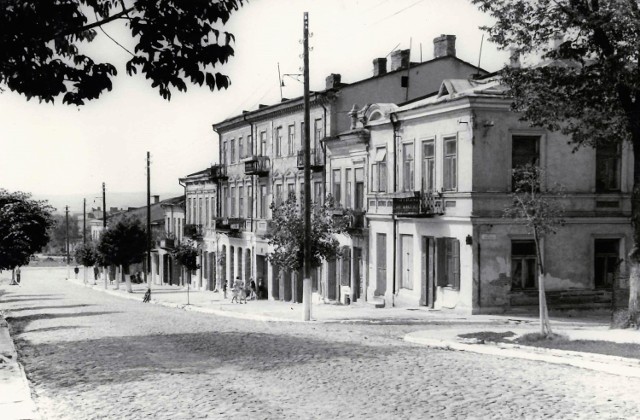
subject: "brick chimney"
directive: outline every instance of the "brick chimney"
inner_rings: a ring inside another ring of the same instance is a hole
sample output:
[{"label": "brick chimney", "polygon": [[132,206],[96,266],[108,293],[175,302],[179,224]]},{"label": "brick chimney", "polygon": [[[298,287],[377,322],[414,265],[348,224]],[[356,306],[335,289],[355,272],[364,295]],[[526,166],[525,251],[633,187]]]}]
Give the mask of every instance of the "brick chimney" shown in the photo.
[{"label": "brick chimney", "polygon": [[379,76],[385,74],[387,71],[387,59],[385,58],[375,58],[373,61],[373,76]]},{"label": "brick chimney", "polygon": [[410,54],[410,49],[404,50],[396,50],[391,53],[391,67],[390,71],[394,71],[400,69],[404,69],[408,68],[409,64]]},{"label": "brick chimney", "polygon": [[326,77],[326,89],[330,89],[337,88],[341,85],[341,75],[332,73],[330,75]]},{"label": "brick chimney", "polygon": [[153,204],[159,203],[160,199],[160,196],[158,195],[152,195],[153,200]]},{"label": "brick chimney", "polygon": [[456,55],[455,43],[456,37],[455,35],[448,35],[442,34],[441,36],[434,38],[433,42],[434,44],[434,58],[446,56],[451,56],[455,57]]}]

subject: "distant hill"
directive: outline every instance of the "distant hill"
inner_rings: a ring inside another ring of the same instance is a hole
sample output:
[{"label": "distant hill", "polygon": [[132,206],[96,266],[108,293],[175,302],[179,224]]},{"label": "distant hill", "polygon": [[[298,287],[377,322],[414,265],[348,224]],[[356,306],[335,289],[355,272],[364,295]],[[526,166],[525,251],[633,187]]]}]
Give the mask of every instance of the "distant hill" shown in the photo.
[{"label": "distant hill", "polygon": [[[57,213],[64,213],[65,206],[68,205],[70,212],[82,212],[83,208],[83,198],[86,198],[87,212],[93,208],[102,207],[102,195],[90,194],[47,195],[39,194],[34,194],[33,198],[39,200],[46,200],[55,208]],[[126,209],[129,207],[140,207],[146,205],[146,192],[107,192],[106,197],[106,204],[107,208],[116,207],[120,209]],[[176,191],[174,192],[157,193],[161,200],[183,195],[183,191]]]}]

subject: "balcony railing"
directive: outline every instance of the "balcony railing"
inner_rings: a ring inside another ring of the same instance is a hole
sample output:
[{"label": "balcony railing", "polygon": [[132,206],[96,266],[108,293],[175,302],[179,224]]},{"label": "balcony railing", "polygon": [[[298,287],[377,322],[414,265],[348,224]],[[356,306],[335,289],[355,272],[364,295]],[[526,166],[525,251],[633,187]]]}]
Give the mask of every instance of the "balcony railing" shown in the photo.
[{"label": "balcony railing", "polygon": [[204,231],[202,225],[196,224],[185,224],[184,227],[184,236],[188,237],[195,240],[199,240],[202,239]]},{"label": "balcony railing", "polygon": [[270,159],[266,156],[252,156],[245,161],[245,174],[250,175],[267,176],[270,170]]},{"label": "balcony railing", "polygon": [[[310,150],[310,170],[321,170],[324,166],[324,151],[320,148],[314,148]],[[298,169],[304,169],[304,150],[299,150],[297,157],[297,165]]]},{"label": "balcony railing", "polygon": [[443,200],[440,196],[430,193],[415,192],[413,197],[393,198],[393,214],[398,216],[417,217],[427,217],[437,215],[444,214],[444,205]]},{"label": "balcony railing", "polygon": [[225,180],[228,179],[227,170],[227,169],[226,165],[222,164],[216,164],[211,166],[211,177],[213,181]]},{"label": "balcony railing", "polygon": [[165,249],[173,249],[175,246],[175,239],[173,238],[163,238],[158,241],[159,243],[159,247]]},{"label": "balcony railing", "polygon": [[245,228],[245,218],[215,218],[215,227],[217,231],[230,232],[239,232]]},{"label": "balcony railing", "polygon": [[329,210],[329,211],[337,227],[344,229],[348,233],[357,233],[362,231],[365,227],[365,211],[361,210],[355,210],[339,208]]}]

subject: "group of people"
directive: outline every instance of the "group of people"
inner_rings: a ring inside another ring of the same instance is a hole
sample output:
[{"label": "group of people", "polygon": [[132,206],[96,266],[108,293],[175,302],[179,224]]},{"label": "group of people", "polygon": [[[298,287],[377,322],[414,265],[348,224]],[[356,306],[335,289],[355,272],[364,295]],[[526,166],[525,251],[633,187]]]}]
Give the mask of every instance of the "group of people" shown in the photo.
[{"label": "group of people", "polygon": [[[244,282],[237,276],[231,289],[232,296],[231,301],[233,303],[247,303],[247,300],[255,300],[264,298],[263,294],[264,286],[261,278],[259,284],[256,288],[256,282],[251,278],[248,286],[245,286]],[[227,299],[227,294],[228,284],[225,280],[223,286],[224,299]]]}]

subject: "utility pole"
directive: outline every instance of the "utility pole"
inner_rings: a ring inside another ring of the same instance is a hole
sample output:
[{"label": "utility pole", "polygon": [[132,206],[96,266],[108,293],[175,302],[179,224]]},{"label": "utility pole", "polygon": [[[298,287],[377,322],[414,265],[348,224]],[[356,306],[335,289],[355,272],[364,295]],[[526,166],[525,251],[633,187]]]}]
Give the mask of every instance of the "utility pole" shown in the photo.
[{"label": "utility pole", "polygon": [[106,230],[107,224],[107,218],[106,199],[105,184],[103,181],[102,185],[102,189],[103,207],[103,229]]},{"label": "utility pole", "polygon": [[70,261],[69,248],[69,209],[68,205],[66,207],[65,205],[65,210],[66,232],[66,249],[67,271],[67,278],[69,278],[69,265]]},{"label": "utility pole", "polygon": [[304,258],[303,263],[303,321],[309,321],[311,317],[311,276],[310,261],[311,249],[310,245],[311,241],[311,207],[310,140],[310,118],[309,83],[309,23],[308,12],[304,12],[303,25],[303,45],[304,101],[304,209],[304,247],[303,254]]},{"label": "utility pole", "polygon": [[83,198],[83,244],[86,244],[86,198]]},{"label": "utility pole", "polygon": [[150,276],[148,281],[147,279],[148,273],[146,272],[150,272],[151,266],[151,219],[150,180],[150,152],[147,152],[147,213],[147,236],[146,259],[146,266],[144,272],[144,280],[150,287],[151,283]]}]

